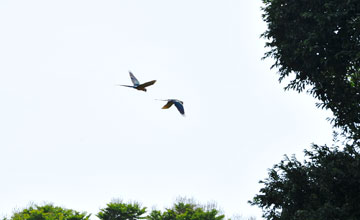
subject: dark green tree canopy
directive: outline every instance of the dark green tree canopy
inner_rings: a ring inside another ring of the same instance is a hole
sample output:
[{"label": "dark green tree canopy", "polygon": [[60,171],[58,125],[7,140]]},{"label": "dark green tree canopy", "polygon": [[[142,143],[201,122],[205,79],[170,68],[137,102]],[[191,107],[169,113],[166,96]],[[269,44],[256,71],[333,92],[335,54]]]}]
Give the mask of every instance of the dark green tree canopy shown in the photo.
[{"label": "dark green tree canopy", "polygon": [[135,220],[139,219],[160,220],[220,220],[224,219],[224,215],[220,215],[218,210],[213,206],[208,206],[208,207],[197,204],[191,200],[182,199],[175,203],[173,207],[163,212],[159,210],[152,210],[150,214],[146,216],[143,215],[146,213],[146,207],[142,207],[137,203],[125,203],[121,201],[113,202],[109,203],[106,208],[102,209],[97,215],[101,220]]},{"label": "dark green tree canopy", "polygon": [[220,214],[218,210],[213,206],[207,206],[209,207],[199,205],[192,201],[188,200],[183,200],[175,203],[173,207],[169,209],[166,209],[166,211],[162,212],[158,210],[153,210],[146,219],[153,220],[222,220],[226,217]]},{"label": "dark green tree canopy", "polygon": [[113,201],[115,202],[108,203],[106,208],[102,209],[101,210],[97,215],[98,218],[102,220],[132,220],[143,219],[146,218],[142,215],[146,213],[146,207],[140,207],[142,206],[138,203],[134,202],[135,203],[125,203],[121,201]]},{"label": "dark green tree canopy", "polygon": [[314,145],[312,151],[305,151],[306,160],[302,163],[298,161],[295,157],[289,158],[287,157],[282,161],[269,170],[268,178],[259,182],[265,185],[250,203],[258,206],[263,209],[263,215],[266,219],[271,220],[330,220],[328,219],[354,220],[360,219],[360,153],[354,149],[359,149],[360,146],[353,146],[347,145],[342,151],[337,147],[332,149],[326,146],[320,146]]},{"label": "dark green tree canopy", "polygon": [[15,212],[10,219],[11,220],[88,220],[90,217],[90,213],[88,216],[85,211],[81,213],[70,209],[66,209],[61,207],[54,206],[51,204],[47,204],[42,206],[34,205],[33,205],[18,212]]},{"label": "dark green tree canopy", "polygon": [[306,86],[310,86],[308,91],[321,101],[317,106],[332,110],[334,117],[332,121],[334,126],[342,128],[350,137],[360,139],[360,0],[263,0],[263,20],[268,24],[268,29],[262,36],[268,40],[266,46],[271,49],[264,57],[273,57],[275,61],[274,67],[279,68],[280,81],[289,76],[294,76],[286,88],[303,92]]},{"label": "dark green tree canopy", "polygon": [[[222,220],[225,218],[216,207],[215,203],[209,203],[206,205],[195,203],[193,199],[179,198],[174,204],[172,208],[169,208],[164,211],[153,209],[150,214],[146,213],[146,207],[142,207],[138,202],[128,202],[126,203],[121,200],[115,200],[107,204],[105,208],[101,209],[99,213],[95,216],[102,220],[137,220],[141,219],[158,220]],[[2,220],[89,220],[91,214],[86,214],[86,211],[81,213],[76,211],[55,206],[51,204],[48,204],[43,206],[33,205],[20,211],[14,213],[12,217],[10,218],[3,217]],[[252,220],[256,218],[248,218]]]}]

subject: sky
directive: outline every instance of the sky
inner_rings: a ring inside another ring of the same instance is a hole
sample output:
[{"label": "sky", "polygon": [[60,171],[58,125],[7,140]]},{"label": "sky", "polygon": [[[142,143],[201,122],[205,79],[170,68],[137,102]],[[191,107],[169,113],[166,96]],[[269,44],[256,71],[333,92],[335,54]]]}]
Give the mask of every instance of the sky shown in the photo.
[{"label": "sky", "polygon": [[[266,51],[265,42],[260,36],[267,28],[261,17],[261,1],[229,0],[152,0],[76,0],[50,1],[1,0],[0,8],[0,216],[10,216],[14,210],[23,208],[32,203],[52,202],[56,205],[93,214],[91,219],[96,220],[95,214],[113,199],[119,198],[125,201],[138,201],[150,209],[154,207],[161,209],[171,206],[178,196],[193,198],[202,203],[215,201],[227,216],[237,215],[261,217],[261,210],[248,204],[262,186],[257,181],[266,178],[268,169],[283,159],[284,154],[302,156],[302,152],[313,144],[331,144],[332,130],[326,118],[332,115],[315,107],[316,100],[309,95],[283,90],[285,84],[279,84],[276,69],[269,69],[274,61],[270,59],[260,60]],[[116,85],[130,84],[129,69],[141,82],[158,81],[145,92]],[[155,99],[175,98],[184,101],[186,117],[182,117],[175,108],[160,109],[166,103]]]}]

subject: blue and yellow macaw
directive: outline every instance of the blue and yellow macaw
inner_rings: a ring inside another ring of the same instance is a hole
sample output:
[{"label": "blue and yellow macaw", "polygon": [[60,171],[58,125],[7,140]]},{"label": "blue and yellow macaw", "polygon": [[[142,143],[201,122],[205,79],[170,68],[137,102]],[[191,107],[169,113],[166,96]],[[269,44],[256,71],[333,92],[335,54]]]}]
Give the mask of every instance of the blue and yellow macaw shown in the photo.
[{"label": "blue and yellow macaw", "polygon": [[139,90],[147,92],[146,87],[153,85],[156,81],[157,80],[154,80],[141,84],[139,82],[136,78],[132,73],[133,72],[129,71],[129,74],[133,84],[133,86],[127,85],[119,85],[122,86],[133,88]]},{"label": "blue and yellow macaw", "polygon": [[176,105],[175,106],[180,113],[184,116],[185,116],[185,113],[183,105],[183,101],[182,101],[175,99],[168,99],[164,100],[160,100],[163,101],[167,101],[167,103],[161,108],[163,109],[167,109],[171,107],[172,105]]}]

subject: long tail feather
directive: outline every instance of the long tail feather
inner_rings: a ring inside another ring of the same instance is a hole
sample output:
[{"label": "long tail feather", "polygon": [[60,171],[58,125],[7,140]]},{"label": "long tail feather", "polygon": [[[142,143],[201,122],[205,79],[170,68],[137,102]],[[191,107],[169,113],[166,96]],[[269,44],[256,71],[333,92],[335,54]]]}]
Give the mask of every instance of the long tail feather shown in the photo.
[{"label": "long tail feather", "polygon": [[134,86],[124,85],[117,84],[116,86],[122,86],[127,87],[134,88]]}]

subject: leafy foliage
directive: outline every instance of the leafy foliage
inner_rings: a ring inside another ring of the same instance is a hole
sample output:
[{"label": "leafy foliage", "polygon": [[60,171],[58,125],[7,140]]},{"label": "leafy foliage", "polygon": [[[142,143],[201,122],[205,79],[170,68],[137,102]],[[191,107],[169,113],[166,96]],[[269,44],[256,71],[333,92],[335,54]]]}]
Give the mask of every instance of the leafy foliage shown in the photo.
[{"label": "leafy foliage", "polygon": [[341,151],[338,147],[332,148],[314,145],[312,151],[305,151],[306,160],[302,163],[298,161],[295,157],[289,158],[287,157],[268,171],[269,178],[259,182],[265,185],[250,203],[258,206],[263,209],[263,217],[269,220],[298,220],[302,219],[311,220],[325,220],[332,219],[353,220],[360,219],[360,155],[357,150],[360,146],[348,145]]},{"label": "leafy foliage", "polygon": [[225,215],[220,215],[218,210],[213,206],[207,206],[207,207],[196,204],[190,200],[182,199],[175,203],[173,207],[163,212],[158,210],[152,210],[150,214],[146,216],[142,216],[146,213],[146,207],[142,208],[138,203],[124,203],[121,201],[108,203],[106,208],[102,209],[97,216],[102,220],[134,220],[138,219],[159,220],[223,220]]},{"label": "leafy foliage", "polygon": [[176,202],[172,208],[168,209],[165,210],[167,211],[162,212],[158,210],[153,210],[146,219],[153,220],[223,220],[225,216],[224,215],[220,215],[218,210],[213,206],[205,207],[194,203],[194,202],[183,200],[185,201],[180,201]]},{"label": "leafy foliage", "polygon": [[[136,220],[140,219],[157,220],[222,220],[226,217],[220,214],[220,212],[216,207],[216,203],[209,203],[206,205],[201,205],[194,202],[194,200],[180,197],[174,204],[172,208],[167,209],[163,212],[155,209],[150,212],[150,214],[146,215],[146,207],[142,207],[138,202],[131,202],[125,203],[120,200],[115,200],[107,204],[106,208],[100,209],[100,212],[96,216],[102,220]],[[87,215],[85,212],[81,213],[73,210],[54,206],[51,203],[43,206],[33,205],[18,212],[14,213],[10,219],[3,217],[1,220],[89,220],[91,214]],[[246,219],[240,216],[235,216],[230,219]],[[255,220],[254,216],[249,218],[249,220]]]},{"label": "leafy foliage", "polygon": [[43,206],[34,205],[24,209],[21,211],[14,213],[10,220],[64,220],[88,220],[90,216],[90,214],[88,215],[84,212],[81,213],[70,209],[66,209],[59,207],[53,206],[52,204],[48,204]]},{"label": "leafy foliage", "polygon": [[146,218],[141,216],[146,213],[146,207],[142,208],[139,203],[124,203],[121,201],[113,201],[115,202],[108,203],[106,208],[102,209],[101,210],[97,215],[101,220],[130,220],[143,219]]},{"label": "leafy foliage", "polygon": [[264,55],[275,59],[274,67],[279,69],[280,81],[292,75],[294,77],[285,88],[301,92],[308,88],[308,92],[320,100],[317,106],[323,108],[330,109],[334,115],[332,121],[334,126],[343,129],[343,134],[348,135],[348,141],[344,148],[313,145],[313,149],[309,151],[305,150],[306,160],[302,163],[294,157],[287,157],[268,171],[269,178],[259,182],[265,185],[250,203],[263,209],[263,216],[269,220],[314,220],[337,219],[353,220],[360,219],[360,161],[360,30],[360,1],[356,0],[263,0],[263,18],[269,27],[262,36],[268,40],[266,45],[271,50]]},{"label": "leafy foliage", "polygon": [[332,111],[335,116],[332,120],[334,126],[342,128],[345,133],[349,134],[351,139],[360,139],[360,13],[360,0],[355,0],[263,0],[263,20],[268,24],[268,29],[262,36],[268,40],[266,46],[271,49],[264,56],[276,59],[273,67],[279,68],[280,81],[292,74],[294,77],[285,89],[292,89],[302,92],[306,86],[310,86],[309,92],[321,101],[318,106]]}]

